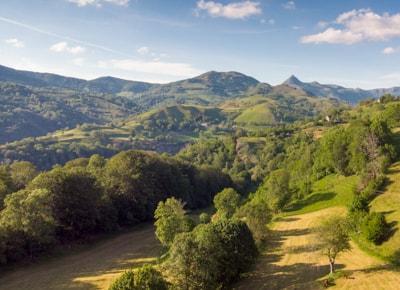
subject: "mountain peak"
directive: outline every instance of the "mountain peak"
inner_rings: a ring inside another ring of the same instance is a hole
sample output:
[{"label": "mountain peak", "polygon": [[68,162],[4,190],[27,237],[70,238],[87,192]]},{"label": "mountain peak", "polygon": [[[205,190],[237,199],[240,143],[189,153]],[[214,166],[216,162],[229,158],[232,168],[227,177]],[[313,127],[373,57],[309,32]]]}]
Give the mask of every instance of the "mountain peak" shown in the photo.
[{"label": "mountain peak", "polygon": [[290,85],[288,86],[293,85],[295,85],[296,86],[304,84],[294,75],[292,75],[282,84]]}]

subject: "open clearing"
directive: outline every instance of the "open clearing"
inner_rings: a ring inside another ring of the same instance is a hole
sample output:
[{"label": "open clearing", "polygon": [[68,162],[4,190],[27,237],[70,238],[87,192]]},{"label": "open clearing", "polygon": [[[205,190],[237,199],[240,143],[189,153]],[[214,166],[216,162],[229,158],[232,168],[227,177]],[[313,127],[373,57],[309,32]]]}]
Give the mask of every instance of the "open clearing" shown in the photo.
[{"label": "open clearing", "polygon": [[32,290],[55,289],[107,289],[112,281],[121,273],[125,270],[133,267],[137,267],[144,263],[150,263],[155,261],[160,252],[160,246],[155,237],[153,225],[148,224],[132,231],[96,244],[88,250],[79,251],[78,253],[59,258],[54,258],[48,261],[44,261],[12,271],[6,273],[0,277],[0,289],[9,290],[17,290],[28,289]]},{"label": "open clearing", "polygon": [[[242,280],[236,285],[235,289],[270,289],[324,289],[319,281],[329,273],[329,267],[326,258],[320,254],[317,241],[312,230],[322,219],[330,215],[345,214],[345,207],[335,207],[299,215],[284,217],[275,223],[271,233],[270,244],[260,258],[254,269]],[[336,285],[328,289],[361,289],[366,290],[371,289],[399,289],[400,281],[400,273],[387,264],[376,258],[369,256],[352,243],[352,249],[337,258],[337,269],[349,274],[348,278],[341,278],[336,281]]]}]

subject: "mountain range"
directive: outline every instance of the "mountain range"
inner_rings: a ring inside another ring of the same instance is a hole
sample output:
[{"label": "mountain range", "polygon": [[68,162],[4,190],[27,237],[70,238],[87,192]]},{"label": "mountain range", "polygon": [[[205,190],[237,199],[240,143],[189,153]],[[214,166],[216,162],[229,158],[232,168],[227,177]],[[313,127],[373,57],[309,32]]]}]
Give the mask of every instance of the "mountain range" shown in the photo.
[{"label": "mountain range", "polygon": [[136,115],[155,109],[155,110],[178,105],[213,107],[221,109],[225,112],[236,112],[229,117],[239,124],[260,124],[269,126],[278,123],[288,123],[301,119],[313,117],[325,112],[331,108],[338,107],[339,103],[354,104],[366,98],[375,98],[386,93],[400,95],[400,87],[385,89],[367,90],[346,88],[335,85],[324,85],[316,82],[306,83],[293,76],[280,85],[274,86],[259,81],[254,78],[238,72],[221,72],[211,71],[195,77],[165,84],[157,84],[127,80],[111,77],[103,77],[92,80],[86,80],[53,74],[18,70],[0,65],[0,144],[25,138],[42,136],[60,129],[71,129],[82,124],[94,124],[101,125],[122,122]]},{"label": "mountain range", "polygon": [[[111,77],[102,77],[92,80],[86,80],[47,73],[41,73],[17,70],[0,65],[0,82],[10,82],[35,88],[41,88],[45,87],[58,88],[73,90],[85,93],[91,93],[112,94],[127,97],[131,99],[148,99],[149,104],[161,101],[164,103],[169,100],[174,100],[182,103],[182,98],[186,99],[201,97],[197,102],[208,103],[213,103],[229,98],[252,94],[267,94],[271,92],[274,87],[266,83],[260,82],[254,78],[237,72],[219,72],[211,71],[196,77],[165,84],[158,84],[127,80]],[[368,98],[376,98],[386,93],[400,95],[400,87],[371,89],[373,90],[366,90],[358,88],[347,88],[342,86],[331,84],[321,84],[317,82],[302,82],[295,76],[291,76],[282,84],[299,90],[305,95],[319,97],[335,98],[351,104],[355,104],[361,100]]]}]

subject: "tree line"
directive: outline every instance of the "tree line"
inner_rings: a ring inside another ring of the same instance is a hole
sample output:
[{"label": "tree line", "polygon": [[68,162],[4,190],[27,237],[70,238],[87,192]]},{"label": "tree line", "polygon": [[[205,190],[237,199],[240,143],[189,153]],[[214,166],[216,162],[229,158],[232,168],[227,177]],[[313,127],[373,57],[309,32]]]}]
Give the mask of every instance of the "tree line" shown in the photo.
[{"label": "tree line", "polygon": [[124,151],[107,160],[98,155],[72,160],[62,167],[58,166],[47,172],[38,172],[29,162],[20,162],[9,165],[5,165],[0,168],[0,191],[1,195],[0,228],[0,262],[5,263],[13,262],[29,257],[34,257],[56,245],[84,239],[96,234],[116,230],[124,226],[131,226],[151,219],[158,202],[172,196],[185,201],[189,209],[208,206],[216,192],[232,184],[229,177],[211,168],[199,168],[173,158],[139,151]]}]

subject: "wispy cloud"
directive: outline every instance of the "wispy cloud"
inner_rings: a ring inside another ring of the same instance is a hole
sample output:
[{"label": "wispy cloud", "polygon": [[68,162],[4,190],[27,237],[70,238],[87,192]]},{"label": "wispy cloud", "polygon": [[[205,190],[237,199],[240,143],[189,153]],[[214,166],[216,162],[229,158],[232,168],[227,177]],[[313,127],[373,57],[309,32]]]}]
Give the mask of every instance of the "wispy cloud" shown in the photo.
[{"label": "wispy cloud", "polygon": [[58,53],[62,53],[79,54],[84,53],[86,50],[86,48],[78,45],[79,46],[72,46],[70,45],[66,42],[58,42],[50,47],[49,49],[54,52]]},{"label": "wispy cloud", "polygon": [[0,16],[0,21],[20,27],[24,28],[31,31],[56,38],[76,43],[76,44],[80,44],[85,46],[95,48],[104,51],[120,55],[121,56],[130,57],[131,55],[112,48],[94,43],[89,42],[75,38],[70,37],[68,36],[62,35],[41,29],[32,25],[21,22],[8,18]]},{"label": "wispy cloud", "polygon": [[400,52],[400,48],[398,46],[397,48],[391,47],[387,47],[383,49],[382,52],[383,54],[388,55],[394,54]]},{"label": "wispy cloud", "polygon": [[243,19],[247,18],[251,16],[262,14],[262,10],[259,2],[249,1],[236,2],[227,4],[223,4],[215,1],[207,1],[201,0],[197,2],[197,7],[198,11],[206,11],[210,16],[215,17],[221,17],[231,19]]},{"label": "wispy cloud", "polygon": [[69,0],[67,1],[75,4],[80,7],[91,6],[89,5],[100,7],[104,4],[106,3],[121,6],[125,6],[129,4],[130,0]]},{"label": "wispy cloud", "polygon": [[296,5],[294,1],[289,1],[283,4],[282,5],[283,8],[287,10],[294,10],[296,9]]},{"label": "wispy cloud", "polygon": [[400,13],[391,15],[387,13],[382,14],[378,14],[369,9],[361,9],[359,10],[354,10],[341,14],[337,17],[335,23],[340,27],[338,28],[330,27],[320,33],[305,36],[301,38],[301,43],[317,43],[345,44],[349,45],[365,41],[382,41],[398,37],[400,37]]},{"label": "wispy cloud", "polygon": [[157,74],[179,77],[191,77],[199,74],[203,72],[195,68],[191,65],[186,63],[172,62],[154,61],[147,61],[132,59],[111,59],[113,60],[98,61],[98,68],[109,69],[114,69],[146,73]]},{"label": "wispy cloud", "polygon": [[5,43],[12,46],[16,48],[21,48],[25,47],[25,46],[24,42],[16,38],[10,38],[12,39],[7,39],[6,38]]}]

